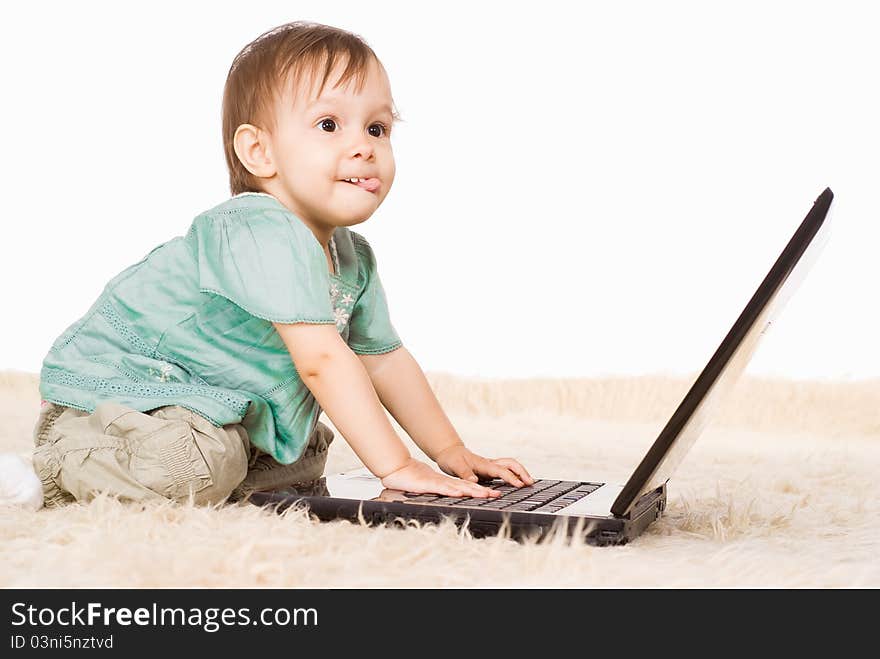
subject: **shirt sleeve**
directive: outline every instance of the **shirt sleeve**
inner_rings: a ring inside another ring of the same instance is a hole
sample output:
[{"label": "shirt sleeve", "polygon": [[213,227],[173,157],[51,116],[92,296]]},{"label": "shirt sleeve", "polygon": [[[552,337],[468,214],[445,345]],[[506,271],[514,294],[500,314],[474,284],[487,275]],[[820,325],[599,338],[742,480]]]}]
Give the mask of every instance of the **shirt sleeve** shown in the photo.
[{"label": "shirt sleeve", "polygon": [[197,253],[199,290],[223,296],[252,315],[274,322],[285,323],[335,323],[329,293],[329,275],[325,256],[320,245],[308,229],[294,217],[271,208],[244,214],[205,215],[195,218],[191,232]]},{"label": "shirt sleeve", "polygon": [[355,303],[350,318],[348,343],[353,352],[360,354],[379,354],[391,351],[399,347],[402,343],[390,320],[386,296],[377,271],[374,253],[365,238],[354,232],[350,232],[359,264],[359,277],[363,282],[362,292]]}]

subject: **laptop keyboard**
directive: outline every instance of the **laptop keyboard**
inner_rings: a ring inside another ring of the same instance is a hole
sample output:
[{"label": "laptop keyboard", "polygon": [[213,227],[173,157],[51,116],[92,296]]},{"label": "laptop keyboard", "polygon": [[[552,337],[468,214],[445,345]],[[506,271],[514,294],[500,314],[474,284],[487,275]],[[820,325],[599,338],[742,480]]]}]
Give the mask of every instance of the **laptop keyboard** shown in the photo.
[{"label": "laptop keyboard", "polygon": [[404,502],[425,505],[435,505],[451,507],[476,507],[486,510],[500,510],[521,512],[530,511],[553,513],[585,497],[600,487],[600,484],[552,480],[537,480],[534,484],[517,488],[499,479],[479,483],[502,492],[502,496],[491,498],[451,497],[432,494],[422,494],[406,493]]}]

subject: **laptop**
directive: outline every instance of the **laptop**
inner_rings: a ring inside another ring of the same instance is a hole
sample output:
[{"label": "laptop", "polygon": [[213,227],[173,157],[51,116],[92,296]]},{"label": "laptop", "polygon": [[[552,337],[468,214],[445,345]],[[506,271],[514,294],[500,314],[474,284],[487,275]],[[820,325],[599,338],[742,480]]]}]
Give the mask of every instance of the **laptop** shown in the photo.
[{"label": "laptop", "polygon": [[480,481],[503,492],[501,497],[491,499],[418,494],[383,488],[381,481],[364,468],[323,477],[316,481],[275,490],[253,492],[248,500],[255,505],[274,507],[278,513],[292,506],[304,506],[320,520],[348,519],[354,521],[406,524],[409,519],[432,524],[449,517],[477,538],[500,533],[519,539],[561,532],[595,545],[625,544],[640,535],[666,508],[668,481],[709,420],[715,408],[732,387],[754,353],[758,343],[796,289],[826,243],[830,224],[826,219],[832,206],[833,191],[824,189],[720,345],[624,485],[610,484],[601,479],[575,480],[538,478],[533,485],[516,488],[499,479]]}]

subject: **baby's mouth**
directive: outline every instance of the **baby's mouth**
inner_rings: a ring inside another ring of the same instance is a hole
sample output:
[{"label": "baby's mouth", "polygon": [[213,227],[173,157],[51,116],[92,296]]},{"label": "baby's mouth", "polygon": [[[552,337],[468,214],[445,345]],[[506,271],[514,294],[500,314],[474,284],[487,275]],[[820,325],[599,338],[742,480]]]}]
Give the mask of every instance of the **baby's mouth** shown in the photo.
[{"label": "baby's mouth", "polygon": [[361,178],[354,178],[352,179],[345,179],[340,181],[351,185],[355,185],[369,192],[376,192],[379,188],[382,182],[377,178],[369,178],[365,179]]}]

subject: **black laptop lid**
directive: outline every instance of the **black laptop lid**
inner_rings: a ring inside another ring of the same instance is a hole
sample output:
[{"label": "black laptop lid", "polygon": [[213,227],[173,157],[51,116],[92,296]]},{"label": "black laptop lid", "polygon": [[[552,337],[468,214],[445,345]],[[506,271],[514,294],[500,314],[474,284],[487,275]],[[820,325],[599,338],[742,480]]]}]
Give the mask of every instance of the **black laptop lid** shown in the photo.
[{"label": "black laptop lid", "polygon": [[825,188],[739,317],[642,460],[611,507],[611,513],[621,516],[644,494],[652,491],[666,483],[704,428],[717,404],[731,388],[750,360],[760,339],[799,285],[827,241],[830,222],[825,222],[833,199],[832,190]]}]

